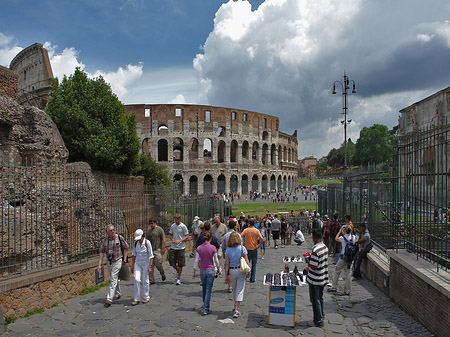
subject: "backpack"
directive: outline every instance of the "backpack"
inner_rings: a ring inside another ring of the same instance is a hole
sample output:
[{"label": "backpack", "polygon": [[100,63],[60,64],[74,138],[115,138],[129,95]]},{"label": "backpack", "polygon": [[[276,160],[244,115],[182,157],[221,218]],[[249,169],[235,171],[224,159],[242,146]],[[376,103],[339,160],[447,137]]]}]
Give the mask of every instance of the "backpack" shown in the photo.
[{"label": "backpack", "polygon": [[343,237],[345,242],[345,247],[343,259],[346,262],[351,263],[353,260],[355,256],[356,252],[356,248],[354,243],[352,239],[353,239],[353,235],[351,235],[351,239],[349,240],[346,239],[344,235]]}]

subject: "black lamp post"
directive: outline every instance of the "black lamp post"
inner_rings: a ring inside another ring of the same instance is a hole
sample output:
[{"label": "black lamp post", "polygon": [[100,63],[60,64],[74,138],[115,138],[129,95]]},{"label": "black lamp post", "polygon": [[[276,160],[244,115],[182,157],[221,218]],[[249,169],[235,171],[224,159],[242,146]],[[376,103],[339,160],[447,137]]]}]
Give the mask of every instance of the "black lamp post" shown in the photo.
[{"label": "black lamp post", "polygon": [[351,80],[350,81],[344,70],[344,79],[343,83],[339,81],[334,81],[332,94],[336,94],[336,83],[340,84],[342,89],[343,103],[343,110],[342,114],[344,115],[344,120],[340,122],[344,127],[344,165],[343,169],[344,177],[344,187],[343,185],[344,193],[343,208],[343,212],[342,216],[345,216],[346,210],[346,197],[345,193],[346,191],[347,169],[347,125],[352,121],[347,119],[348,108],[347,101],[347,92],[350,88],[350,84],[352,84],[352,89],[351,93],[356,93],[355,81]]}]

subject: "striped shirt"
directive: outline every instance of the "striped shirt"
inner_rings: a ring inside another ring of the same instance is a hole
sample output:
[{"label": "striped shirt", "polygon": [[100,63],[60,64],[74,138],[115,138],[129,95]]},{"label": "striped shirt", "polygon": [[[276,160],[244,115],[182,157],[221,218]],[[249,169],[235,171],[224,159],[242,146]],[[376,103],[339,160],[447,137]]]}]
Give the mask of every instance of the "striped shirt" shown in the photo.
[{"label": "striped shirt", "polygon": [[[307,279],[307,283],[318,286],[325,286],[328,282],[328,248],[321,242],[317,242],[312,248],[312,252],[310,258]],[[315,269],[311,268],[311,266],[317,267]]]}]

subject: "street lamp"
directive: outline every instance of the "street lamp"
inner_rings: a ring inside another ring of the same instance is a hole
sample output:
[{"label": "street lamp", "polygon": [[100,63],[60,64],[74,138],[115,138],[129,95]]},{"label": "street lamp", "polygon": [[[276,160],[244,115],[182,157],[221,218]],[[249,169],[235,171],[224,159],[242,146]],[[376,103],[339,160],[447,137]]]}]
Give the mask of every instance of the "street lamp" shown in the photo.
[{"label": "street lamp", "polygon": [[350,81],[344,70],[344,79],[343,83],[340,81],[334,81],[332,94],[335,95],[336,93],[336,83],[340,84],[342,88],[343,104],[343,110],[342,114],[344,115],[344,120],[340,122],[344,127],[344,174],[347,169],[347,135],[346,137],[347,131],[347,125],[351,123],[351,119],[347,119],[348,108],[347,103],[347,92],[350,88],[350,82],[352,85],[352,89],[351,93],[356,93],[355,81],[351,80]]},{"label": "street lamp", "polygon": [[342,89],[343,103],[343,110],[342,114],[344,115],[344,120],[340,122],[344,127],[344,162],[343,175],[344,179],[343,186],[343,194],[344,198],[343,203],[343,212],[342,216],[345,216],[346,212],[346,195],[347,173],[347,125],[352,121],[347,119],[347,114],[348,110],[347,101],[347,92],[350,88],[350,82],[352,85],[352,89],[351,93],[356,93],[355,81],[351,80],[350,81],[344,70],[344,79],[343,83],[339,81],[334,81],[332,94],[335,95],[336,93],[336,83],[340,84]]}]

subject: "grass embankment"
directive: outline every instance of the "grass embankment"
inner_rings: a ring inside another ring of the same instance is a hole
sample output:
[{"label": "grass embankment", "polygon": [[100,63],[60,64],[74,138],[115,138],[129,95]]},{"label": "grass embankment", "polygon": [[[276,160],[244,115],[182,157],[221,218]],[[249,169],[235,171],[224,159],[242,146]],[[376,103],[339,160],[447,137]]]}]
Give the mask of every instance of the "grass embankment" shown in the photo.
[{"label": "grass embankment", "polygon": [[308,185],[306,186],[313,185],[325,185],[337,183],[341,183],[342,181],[343,180],[335,179],[314,179],[302,178],[304,179],[299,179],[298,182],[299,185]]},{"label": "grass embankment", "polygon": [[250,215],[254,215],[263,216],[268,212],[272,213],[285,212],[289,212],[293,209],[296,214],[301,210],[308,209],[314,209],[318,206],[316,202],[285,203],[284,203],[257,203],[249,202],[251,203],[234,205],[232,207],[232,213],[238,218],[242,211],[246,216]]}]

